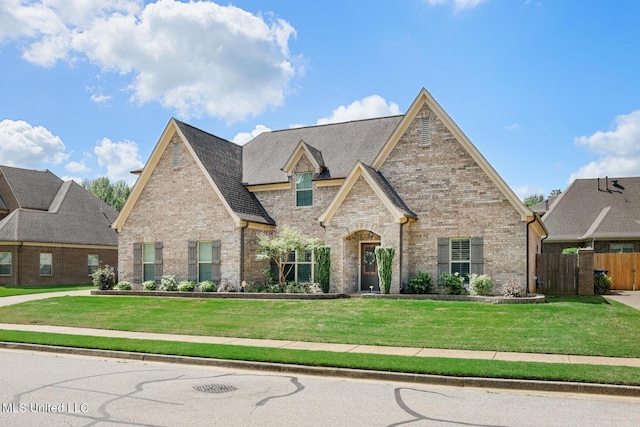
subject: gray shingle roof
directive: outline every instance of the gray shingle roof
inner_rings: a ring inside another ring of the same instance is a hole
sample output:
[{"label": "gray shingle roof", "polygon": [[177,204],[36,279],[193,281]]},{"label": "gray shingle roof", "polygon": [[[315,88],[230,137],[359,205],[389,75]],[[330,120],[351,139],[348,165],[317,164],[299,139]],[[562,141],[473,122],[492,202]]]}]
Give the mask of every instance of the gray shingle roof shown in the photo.
[{"label": "gray shingle roof", "polygon": [[8,208],[2,197],[1,193],[0,195],[0,210],[7,210]]},{"label": "gray shingle roof", "polygon": [[20,208],[44,210],[48,209],[63,181],[48,170],[39,171],[0,165],[0,171],[5,178]]},{"label": "gray shingle roof", "polygon": [[242,147],[244,156],[242,181],[249,185],[287,182],[288,176],[281,169],[301,140],[321,153],[323,163],[329,169],[321,176],[328,178],[345,178],[359,159],[363,164],[370,165],[400,121],[403,116],[388,117],[356,121],[267,132],[261,134]]},{"label": "gray shingle roof", "polygon": [[394,205],[408,217],[417,218],[417,216],[405,203],[382,174],[376,171],[372,167],[363,164],[363,166],[372,177],[375,181],[378,186],[382,189],[385,194]]},{"label": "gray shingle roof", "polygon": [[547,213],[543,216],[543,221],[549,232],[549,236],[546,241],[603,239],[640,238],[640,177],[629,178],[609,178],[608,182],[601,178],[599,187],[597,179],[577,179],[560,195]]},{"label": "gray shingle roof", "polygon": [[243,152],[241,147],[233,143],[208,133],[173,118],[176,123],[231,208],[242,220],[267,224],[276,224],[262,207],[255,196],[242,185],[242,170]]},{"label": "gray shingle roof", "polygon": [[104,245],[117,246],[117,234],[110,226],[117,216],[117,212],[76,183],[72,181],[65,181],[52,198],[51,210],[46,211],[32,210],[20,208],[10,213],[7,217],[0,221],[0,240],[58,243]]}]

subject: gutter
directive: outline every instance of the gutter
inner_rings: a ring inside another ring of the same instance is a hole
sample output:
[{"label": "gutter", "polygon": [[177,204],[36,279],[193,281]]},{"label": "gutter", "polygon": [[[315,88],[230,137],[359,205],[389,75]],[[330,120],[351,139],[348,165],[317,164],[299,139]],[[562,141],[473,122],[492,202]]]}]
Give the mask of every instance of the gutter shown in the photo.
[{"label": "gutter", "polygon": [[525,296],[530,292],[528,291],[530,280],[530,244],[529,246],[530,240],[530,225],[536,221],[537,217],[534,212],[532,220],[526,223],[526,275]]}]

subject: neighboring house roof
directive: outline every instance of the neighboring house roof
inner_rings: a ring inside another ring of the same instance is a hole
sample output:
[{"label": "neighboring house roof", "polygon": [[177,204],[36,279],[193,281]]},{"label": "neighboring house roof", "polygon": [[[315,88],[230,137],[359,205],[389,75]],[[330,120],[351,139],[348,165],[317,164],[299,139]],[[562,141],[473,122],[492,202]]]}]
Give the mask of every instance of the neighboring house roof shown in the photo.
[{"label": "neighboring house roof", "polygon": [[48,170],[39,171],[0,165],[0,172],[5,178],[20,208],[31,209],[44,210],[48,209],[63,181]]},{"label": "neighboring house roof", "polygon": [[549,211],[554,204],[558,197],[558,195],[553,196],[547,199],[530,207],[531,210],[535,213],[542,216],[543,215],[548,211]]},{"label": "neighboring house roof", "polygon": [[7,210],[8,208],[2,197],[1,193],[0,195],[0,210]]},{"label": "neighboring house roof", "polygon": [[596,239],[640,239],[640,176],[629,178],[583,179],[576,180],[557,198],[543,218],[544,223],[549,231],[549,236],[546,241],[584,241]]},{"label": "neighboring house roof", "polygon": [[[243,182],[248,185],[279,183],[288,181],[288,174],[281,169],[302,140],[309,147],[316,161],[327,168],[326,178],[345,178],[358,160],[369,165],[387,141],[403,116],[393,116],[340,123],[296,128],[262,133],[243,147]],[[321,157],[316,157],[313,151],[321,153]]]},{"label": "neighboring house roof", "polygon": [[242,172],[243,152],[240,146],[177,120],[173,119],[190,145],[202,164],[233,211],[241,220],[274,225],[274,221],[262,207],[255,196],[242,185]]},{"label": "neighboring house roof", "polygon": [[[52,200],[44,210],[37,210],[21,208],[14,210],[6,217],[0,221],[0,241],[41,242],[45,243],[117,246],[117,235],[110,226],[117,216],[117,212],[76,183],[72,181],[64,181],[60,180],[61,184],[58,190],[49,194],[41,193],[42,200],[47,199]],[[23,173],[23,177],[31,175]]]}]

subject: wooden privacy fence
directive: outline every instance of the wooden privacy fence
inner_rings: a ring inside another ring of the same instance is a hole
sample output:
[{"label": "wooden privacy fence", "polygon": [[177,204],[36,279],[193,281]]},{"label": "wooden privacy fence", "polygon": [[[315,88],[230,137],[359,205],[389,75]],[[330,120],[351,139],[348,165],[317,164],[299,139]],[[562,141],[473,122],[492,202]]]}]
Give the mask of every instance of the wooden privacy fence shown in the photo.
[{"label": "wooden privacy fence", "polygon": [[612,289],[617,290],[635,290],[640,288],[638,281],[638,267],[640,267],[640,253],[598,253],[594,255],[594,269],[608,270],[608,275],[613,279]]},{"label": "wooden privacy fence", "polygon": [[578,254],[564,254],[543,253],[537,255],[537,274],[539,282],[537,291],[546,295],[578,295]]}]

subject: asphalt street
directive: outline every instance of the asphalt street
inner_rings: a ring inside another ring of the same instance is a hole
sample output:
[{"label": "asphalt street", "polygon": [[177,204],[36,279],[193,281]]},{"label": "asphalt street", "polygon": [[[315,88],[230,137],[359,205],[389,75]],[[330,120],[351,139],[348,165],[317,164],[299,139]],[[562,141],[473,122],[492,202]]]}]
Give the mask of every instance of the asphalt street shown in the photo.
[{"label": "asphalt street", "polygon": [[525,392],[411,384],[380,381],[332,378],[169,364],[9,350],[1,350],[0,355],[0,425],[5,426],[287,426],[578,426],[637,426],[640,421],[640,399],[559,393]]}]

